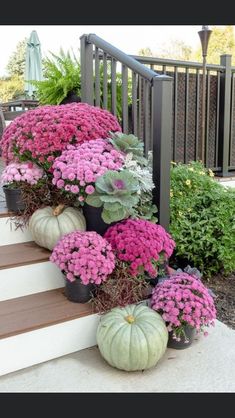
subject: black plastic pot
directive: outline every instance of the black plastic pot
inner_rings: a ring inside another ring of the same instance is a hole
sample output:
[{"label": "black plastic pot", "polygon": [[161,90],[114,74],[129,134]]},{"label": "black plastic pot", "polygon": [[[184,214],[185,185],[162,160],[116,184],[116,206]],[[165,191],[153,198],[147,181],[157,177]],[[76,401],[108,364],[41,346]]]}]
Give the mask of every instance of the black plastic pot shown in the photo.
[{"label": "black plastic pot", "polygon": [[21,191],[20,189],[12,189],[10,188],[6,185],[4,185],[3,188],[5,195],[7,207],[9,211],[17,212],[25,209],[25,204],[22,202]]},{"label": "black plastic pot", "polygon": [[159,270],[160,268],[166,272],[164,276],[161,275],[161,276],[158,275],[157,277],[153,278],[151,278],[147,273],[145,276],[145,281],[153,286],[155,286],[159,283],[169,278],[169,275],[167,273],[167,266],[166,262],[159,266]]},{"label": "black plastic pot", "polygon": [[188,342],[184,342],[186,341],[185,336],[181,336],[181,340],[179,341],[175,341],[177,340],[173,339],[173,331],[169,332],[169,337],[167,346],[168,348],[181,349],[185,349],[189,347],[192,343],[196,334],[196,329],[190,326],[191,325],[187,325],[184,327],[184,331]]},{"label": "black plastic pot", "polygon": [[65,280],[65,294],[68,299],[69,300],[73,302],[80,303],[84,303],[88,302],[91,298],[92,296],[92,292],[96,291],[95,290],[95,285],[91,283],[87,285],[84,285],[78,277],[75,281],[71,282],[69,280]]},{"label": "black plastic pot", "polygon": [[104,234],[109,227],[115,224],[115,223],[108,224],[104,222],[101,216],[103,208],[101,207],[97,208],[89,205],[85,203],[83,207],[83,213],[86,220],[86,230],[89,231],[94,231],[101,235],[105,235]]}]

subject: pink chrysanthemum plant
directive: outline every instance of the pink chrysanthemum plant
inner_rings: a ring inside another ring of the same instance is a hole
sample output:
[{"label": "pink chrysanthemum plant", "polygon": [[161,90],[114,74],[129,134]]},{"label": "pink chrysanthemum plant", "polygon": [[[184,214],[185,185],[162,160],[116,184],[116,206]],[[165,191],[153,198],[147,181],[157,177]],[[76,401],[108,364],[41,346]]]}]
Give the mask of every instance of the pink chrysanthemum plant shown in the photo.
[{"label": "pink chrysanthemum plant", "polygon": [[77,146],[87,141],[99,138],[107,138],[110,132],[122,131],[117,118],[108,111],[85,103],[73,103],[64,105],[52,105],[40,106],[24,113],[12,121],[10,125],[5,129],[0,142],[3,157],[7,163],[16,159],[19,161],[29,160],[39,165],[46,171],[51,171],[51,166],[55,158],[70,144]]},{"label": "pink chrysanthemum plant", "polygon": [[175,245],[175,243],[171,237],[162,226],[158,225],[146,220],[128,218],[128,219],[109,227],[104,236],[111,245],[116,256],[120,260],[126,263],[130,273],[134,276],[143,274],[144,278],[147,274],[149,278],[157,278],[159,265],[163,260],[167,260],[172,255]]},{"label": "pink chrysanthemum plant", "polygon": [[87,196],[93,194],[95,191],[95,182],[97,178],[103,175],[106,171],[111,170],[115,171],[120,169],[124,163],[124,154],[113,147],[107,140],[101,139],[96,139],[84,143],[77,148],[73,146],[69,145],[66,150],[62,152],[61,156],[56,158],[52,167],[53,169],[53,176],[52,183],[59,189],[60,189],[66,193],[76,194],[80,203],[83,204]]},{"label": "pink chrysanthemum plant", "polygon": [[58,266],[68,281],[72,282],[79,278],[84,285],[91,283],[98,285],[106,280],[109,274],[111,274],[115,266],[115,257],[111,247],[107,240],[102,237],[97,233],[93,231],[87,231],[83,232],[75,231],[65,235],[59,240],[54,248],[50,258],[50,260]]},{"label": "pink chrysanthemum plant", "polygon": [[35,164],[29,161],[30,162],[21,163],[17,162],[13,162],[6,166],[2,173],[0,180],[2,185],[4,185],[12,189],[20,188],[21,184],[27,183],[32,186],[37,185],[39,181],[44,177],[44,171]]},{"label": "pink chrysanthemum plant", "polygon": [[151,303],[151,308],[157,311],[165,321],[169,332],[172,332],[172,338],[179,342],[182,338],[186,338],[185,342],[188,342],[183,328],[188,325],[196,329],[198,333],[203,332],[205,336],[209,334],[205,331],[205,327],[214,326],[214,322],[216,318],[216,310],[213,298],[209,291],[199,279],[195,276],[190,275],[186,273],[178,273],[172,275],[166,280],[158,284],[155,287],[152,292]]}]

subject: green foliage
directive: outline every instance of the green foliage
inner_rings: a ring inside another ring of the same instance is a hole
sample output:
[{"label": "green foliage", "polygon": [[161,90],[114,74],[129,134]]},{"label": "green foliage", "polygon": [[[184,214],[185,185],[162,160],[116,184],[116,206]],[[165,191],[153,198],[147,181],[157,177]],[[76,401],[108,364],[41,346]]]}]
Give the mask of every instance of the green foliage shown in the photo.
[{"label": "green foliage", "polygon": [[[52,58],[45,58],[43,61],[43,72],[44,80],[40,81],[33,81],[32,83],[37,89],[37,97],[41,105],[52,104],[60,104],[66,97],[69,92],[73,91],[77,96],[81,96],[81,69],[79,60],[75,57],[74,52],[72,56],[69,52],[65,53],[61,48],[59,55],[50,52]],[[122,113],[122,75],[118,71],[116,74],[116,96],[117,116],[120,122]],[[111,65],[109,61],[107,64],[107,107],[110,111],[112,109],[111,102],[112,98],[111,91]],[[100,85],[101,91],[100,100],[101,108],[103,105],[103,81],[104,77],[103,64],[101,63],[99,68],[100,72]],[[131,104],[131,79],[128,77],[128,104]]]},{"label": "green foliage", "polygon": [[126,153],[124,154],[132,153],[134,159],[142,165],[146,165],[147,164],[147,160],[143,157],[144,153],[144,143],[137,138],[137,137],[132,134],[128,135],[120,132],[115,132],[117,133],[110,133],[111,138],[110,141],[115,148],[119,151]]},{"label": "green foliage", "polygon": [[[227,54],[232,54],[233,60],[233,66],[235,63],[235,42],[234,31],[233,26],[229,26],[221,27],[211,26],[212,33],[210,37],[207,56],[207,63],[214,64],[220,64],[220,55]],[[202,62],[202,54],[201,45],[199,41],[199,47],[194,53],[192,59],[198,61]]]},{"label": "green foliage", "polygon": [[95,184],[96,188],[96,192],[86,198],[86,203],[97,208],[103,206],[102,217],[105,222],[109,223],[122,220],[130,216],[136,218],[146,219],[154,222],[158,221],[155,215],[157,211],[157,206],[152,204],[152,192],[154,185],[152,178],[152,163],[150,157],[148,159],[144,157],[144,146],[143,142],[133,135],[128,135],[121,133],[111,134],[110,141],[115,148],[126,155],[124,164],[120,172],[112,171],[107,171],[104,175],[99,177]]},{"label": "green foliage", "polygon": [[212,171],[205,169],[200,162],[193,162],[186,165],[182,164],[178,164],[171,169],[171,215],[170,232],[173,238],[176,242],[175,254],[177,259],[184,259],[197,268],[208,277],[215,273],[222,272],[227,275],[235,270],[235,190],[224,187],[214,180]]},{"label": "green foliage", "polygon": [[71,56],[70,52],[65,53],[61,48],[58,56],[50,51],[52,58],[45,58],[43,61],[43,72],[44,80],[31,82],[37,89],[37,97],[41,105],[52,104],[60,104],[67,94],[72,91],[79,96],[81,91],[81,71],[80,64],[75,55]]},{"label": "green foliage", "polygon": [[18,76],[22,77],[24,76],[25,68],[26,54],[27,38],[26,38],[16,44],[16,49],[10,57],[6,68],[11,77]]},{"label": "green foliage", "polygon": [[92,206],[99,207],[103,206],[102,215],[103,221],[109,224],[116,221],[119,221],[131,215],[131,208],[137,204],[139,200],[139,197],[137,193],[139,189],[139,183],[127,169],[120,172],[109,170],[103,175],[97,178],[95,185],[96,187],[96,192],[86,198],[86,203]]},{"label": "green foliage", "polygon": [[[116,78],[115,76],[116,84],[116,111],[119,122],[121,122],[122,114],[122,74],[118,72],[116,72]],[[112,106],[112,97],[111,84],[112,86],[111,79],[111,63],[107,61],[107,107],[111,112]],[[103,65],[101,62],[100,67],[100,77],[101,95],[100,99],[101,103],[101,108],[103,105],[103,80],[104,76]],[[132,81],[130,77],[128,77],[127,93],[128,97],[127,99],[128,101],[129,106],[132,102]]]},{"label": "green foliage", "polygon": [[152,51],[149,47],[144,47],[146,48],[142,48],[138,51],[138,55],[140,56],[151,57],[153,56],[153,52]]},{"label": "green foliage", "polygon": [[6,102],[10,100],[18,97],[24,94],[24,84],[23,79],[19,76],[13,76],[15,77],[4,79],[0,79],[0,101],[2,102]]}]

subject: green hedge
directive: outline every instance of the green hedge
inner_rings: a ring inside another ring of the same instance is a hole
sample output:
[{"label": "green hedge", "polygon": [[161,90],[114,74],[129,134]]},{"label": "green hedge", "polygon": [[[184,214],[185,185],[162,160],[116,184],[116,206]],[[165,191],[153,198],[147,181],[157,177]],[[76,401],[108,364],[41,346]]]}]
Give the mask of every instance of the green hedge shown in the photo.
[{"label": "green hedge", "polygon": [[179,263],[184,259],[200,270],[208,277],[219,272],[229,274],[235,270],[235,189],[223,186],[214,180],[212,171],[205,169],[201,163],[197,162],[193,162],[189,164],[183,164],[173,165],[171,169],[171,216],[170,231],[176,242],[175,256]]}]

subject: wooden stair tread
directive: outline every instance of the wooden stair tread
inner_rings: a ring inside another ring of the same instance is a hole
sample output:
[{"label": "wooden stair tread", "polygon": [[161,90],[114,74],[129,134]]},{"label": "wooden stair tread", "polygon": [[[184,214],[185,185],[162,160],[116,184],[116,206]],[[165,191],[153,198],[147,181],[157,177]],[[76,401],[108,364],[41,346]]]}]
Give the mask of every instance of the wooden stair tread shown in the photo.
[{"label": "wooden stair tread", "polygon": [[28,242],[18,243],[17,244],[5,245],[0,247],[0,269],[10,268],[25,265],[37,263],[45,261],[48,261],[51,253],[52,252],[37,245],[33,240]]},{"label": "wooden stair tread", "polygon": [[64,294],[64,288],[47,291],[0,302],[0,339],[6,338],[12,336],[37,329],[75,319],[92,314],[92,309],[91,304],[87,303],[83,304],[71,302],[68,300]]},{"label": "wooden stair tread", "polygon": [[13,212],[9,212],[7,208],[4,203],[5,202],[0,202],[0,218],[5,217],[11,217],[15,215]]}]

